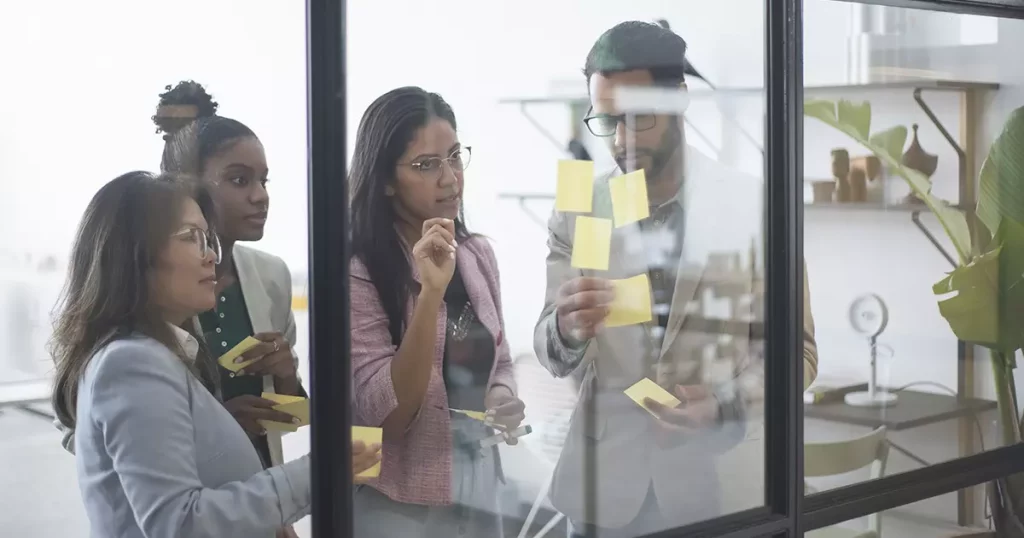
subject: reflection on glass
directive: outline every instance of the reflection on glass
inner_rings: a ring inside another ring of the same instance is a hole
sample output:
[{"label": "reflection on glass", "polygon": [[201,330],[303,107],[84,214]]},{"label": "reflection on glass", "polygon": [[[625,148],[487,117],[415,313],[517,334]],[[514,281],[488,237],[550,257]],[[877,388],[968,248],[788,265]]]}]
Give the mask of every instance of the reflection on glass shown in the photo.
[{"label": "reflection on glass", "polygon": [[[453,24],[471,35],[445,36],[419,47],[424,59],[463,51],[473,70],[437,70],[435,61],[412,62],[400,76],[381,73],[378,66],[408,57],[410,50],[399,47],[350,57],[349,104],[357,112],[351,173],[354,418],[359,425],[384,427],[382,476],[356,488],[356,535],[433,537],[518,535],[631,536],[664,530],[764,504],[763,400],[763,142],[749,137],[763,128],[763,92],[716,91],[703,77],[740,86],[763,87],[759,37],[729,51],[731,62],[710,61],[725,40],[702,27],[746,14],[741,26],[760,36],[764,21],[758,4],[733,0],[728,9],[658,4],[667,19],[704,21],[685,28],[686,38],[643,14],[606,6],[622,24],[560,6],[545,6],[545,17],[505,10],[497,27],[468,8],[395,21],[397,33]],[[813,323],[807,307],[804,352],[789,359],[812,380],[816,366]],[[473,168],[447,165],[443,159],[473,141]],[[430,178],[405,165],[427,160],[441,165]],[[370,42],[372,34],[353,27],[350,43]],[[383,12],[366,6],[351,15],[371,20]],[[580,52],[553,54],[571,40]],[[531,40],[510,39],[525,32]]]},{"label": "reflection on glass", "polygon": [[[1019,442],[1018,413],[1013,399],[1009,355],[988,350],[1018,350],[1014,315],[1008,315],[1020,271],[1005,262],[1016,256],[1021,215],[1005,201],[1021,192],[1020,174],[1008,172],[1019,160],[1016,65],[1009,62],[1019,48],[1012,36],[1021,33],[1020,21],[819,0],[805,3],[805,167],[806,176],[805,255],[814,280],[813,300],[821,358],[818,381],[805,398],[805,435],[808,448],[824,443],[861,443],[883,427],[889,451],[887,465],[834,478],[807,479],[818,490],[881,476],[879,470],[889,475],[982,451],[986,448]],[[963,492],[955,499],[956,521],[964,525],[981,522],[977,493]]]}]

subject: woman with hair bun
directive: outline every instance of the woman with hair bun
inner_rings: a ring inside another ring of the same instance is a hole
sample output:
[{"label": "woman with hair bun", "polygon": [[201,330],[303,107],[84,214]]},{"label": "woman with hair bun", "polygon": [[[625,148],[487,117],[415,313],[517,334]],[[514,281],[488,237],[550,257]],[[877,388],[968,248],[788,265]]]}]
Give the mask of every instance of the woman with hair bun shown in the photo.
[{"label": "woman with hair bun", "polygon": [[270,197],[268,191],[269,171],[263,145],[251,129],[239,121],[217,115],[218,104],[201,85],[193,81],[184,81],[162,92],[153,120],[165,141],[160,171],[188,175],[201,179],[210,191],[218,209],[218,234],[224,254],[218,267],[217,304],[215,309],[200,314],[195,321],[215,355],[223,354],[247,337],[253,336],[263,342],[245,354],[245,359],[260,359],[235,375],[221,367],[219,390],[225,405],[250,436],[266,467],[283,462],[280,432],[263,429],[260,420],[289,421],[293,418],[272,409],[276,402],[260,397],[264,393],[306,396],[297,376],[297,358],[292,350],[296,340],[296,328],[291,306],[292,275],[285,262],[278,257],[238,244],[261,240],[269,213]]}]

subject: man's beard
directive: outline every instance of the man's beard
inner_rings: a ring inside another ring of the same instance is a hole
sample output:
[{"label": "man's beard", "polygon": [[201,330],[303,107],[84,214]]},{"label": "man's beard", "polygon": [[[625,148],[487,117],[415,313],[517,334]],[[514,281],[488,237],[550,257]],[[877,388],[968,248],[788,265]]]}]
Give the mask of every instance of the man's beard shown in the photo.
[{"label": "man's beard", "polygon": [[[683,135],[680,127],[676,126],[666,131],[658,148],[650,152],[645,152],[638,156],[649,156],[651,161],[650,167],[645,167],[645,174],[647,181],[652,181],[659,177],[661,174],[670,163],[677,150],[680,150],[683,144]],[[615,159],[621,171],[625,173],[631,171],[627,169],[629,162],[625,155],[617,155]]]}]

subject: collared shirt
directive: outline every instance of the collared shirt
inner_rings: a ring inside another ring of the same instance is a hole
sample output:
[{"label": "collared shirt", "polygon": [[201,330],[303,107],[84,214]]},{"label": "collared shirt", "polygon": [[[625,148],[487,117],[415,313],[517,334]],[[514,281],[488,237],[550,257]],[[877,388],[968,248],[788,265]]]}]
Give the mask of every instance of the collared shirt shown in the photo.
[{"label": "collared shirt", "polygon": [[642,234],[653,298],[652,304],[654,317],[657,326],[664,330],[667,326],[668,315],[676,280],[676,273],[682,253],[683,237],[685,225],[684,210],[679,194],[658,206],[650,207],[650,216],[639,223]]},{"label": "collared shirt", "polygon": [[[236,282],[218,293],[216,307],[212,310],[202,313],[199,317],[204,339],[214,356],[219,356],[230,350],[244,339],[254,334],[242,291],[240,282]],[[261,396],[263,392],[263,377],[258,375],[236,375],[219,365],[220,390],[223,401],[227,402],[237,397],[246,395]],[[254,439],[253,443],[265,466],[269,466],[271,460],[269,448],[266,437],[261,436]]]},{"label": "collared shirt", "polygon": [[197,340],[187,331],[180,327],[169,324],[176,339],[189,360],[193,362],[195,361],[198,354],[199,344]]},{"label": "collared shirt", "polygon": [[658,362],[663,338],[667,329],[669,315],[676,284],[678,265],[682,256],[683,237],[685,225],[684,211],[680,187],[678,193],[666,202],[650,208],[650,216],[639,223],[643,239],[652,294],[652,318],[655,322],[651,327],[649,336],[651,343],[647,364],[651,367],[653,378]]}]

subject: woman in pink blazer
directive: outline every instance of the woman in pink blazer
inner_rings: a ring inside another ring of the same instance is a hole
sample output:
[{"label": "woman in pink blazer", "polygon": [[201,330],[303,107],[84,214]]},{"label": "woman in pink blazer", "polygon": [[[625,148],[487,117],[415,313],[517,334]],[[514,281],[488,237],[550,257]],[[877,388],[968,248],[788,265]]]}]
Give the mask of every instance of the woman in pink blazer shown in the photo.
[{"label": "woman in pink blazer", "polygon": [[[467,231],[462,216],[463,173],[470,160],[470,149],[459,142],[453,109],[438,95],[411,86],[387,92],[370,105],[360,122],[350,176],[353,257],[350,264],[353,381],[355,385],[354,417],[357,424],[384,427],[381,477],[357,489],[355,497],[356,537],[410,537],[501,536],[501,519],[497,506],[497,487],[503,479],[497,448],[480,441],[516,429],[524,418],[524,404],[517,398],[509,347],[504,335],[497,264],[488,240]],[[486,422],[469,417],[458,410],[486,412]]]}]

